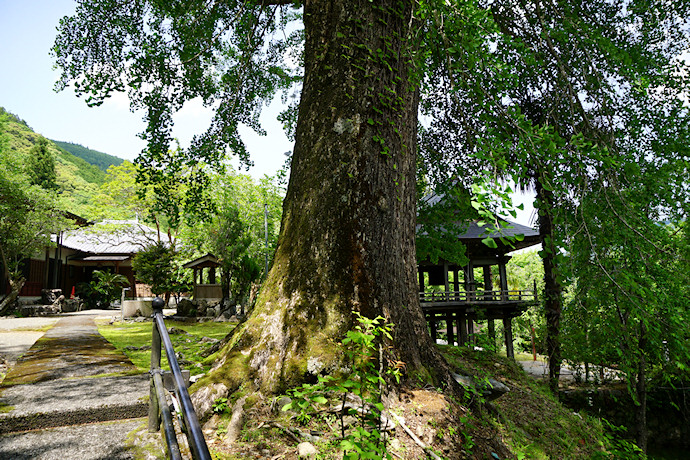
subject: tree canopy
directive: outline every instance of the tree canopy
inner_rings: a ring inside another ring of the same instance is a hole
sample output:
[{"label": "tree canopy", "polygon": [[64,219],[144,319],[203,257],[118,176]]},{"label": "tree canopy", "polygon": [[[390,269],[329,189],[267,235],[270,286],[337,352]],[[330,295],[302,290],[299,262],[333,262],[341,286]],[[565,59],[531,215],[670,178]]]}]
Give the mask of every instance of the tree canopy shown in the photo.
[{"label": "tree canopy", "polygon": [[25,281],[22,272],[22,263],[25,259],[43,251],[52,244],[50,234],[59,232],[67,227],[66,221],[57,208],[55,196],[38,185],[32,185],[19,159],[5,148],[7,140],[0,128],[0,262],[2,266],[1,277],[3,284],[8,278],[11,290],[10,294],[0,302],[0,315],[9,307],[23,286]]}]

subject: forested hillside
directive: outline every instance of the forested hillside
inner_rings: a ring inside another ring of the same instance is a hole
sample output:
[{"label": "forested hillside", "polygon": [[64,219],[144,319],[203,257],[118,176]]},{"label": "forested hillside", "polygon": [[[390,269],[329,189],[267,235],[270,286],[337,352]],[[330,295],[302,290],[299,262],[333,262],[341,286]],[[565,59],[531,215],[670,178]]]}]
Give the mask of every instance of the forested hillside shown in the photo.
[{"label": "forested hillside", "polygon": [[112,165],[119,166],[124,160],[115,156],[87,148],[79,144],[54,140],[52,141],[60,148],[75,156],[84,160],[90,164],[96,166],[104,172]]},{"label": "forested hillside", "polygon": [[[104,171],[82,159],[57,146],[54,142],[48,140],[45,144],[45,149],[53,160],[55,165],[55,186],[58,193],[60,206],[66,210],[79,215],[83,213],[100,186],[104,182],[106,175]],[[18,163],[24,165],[27,169],[27,175],[30,167],[31,150],[40,144],[42,136],[32,130],[30,126],[20,118],[0,107],[0,135],[4,137],[3,147],[9,155],[16,157]]]}]

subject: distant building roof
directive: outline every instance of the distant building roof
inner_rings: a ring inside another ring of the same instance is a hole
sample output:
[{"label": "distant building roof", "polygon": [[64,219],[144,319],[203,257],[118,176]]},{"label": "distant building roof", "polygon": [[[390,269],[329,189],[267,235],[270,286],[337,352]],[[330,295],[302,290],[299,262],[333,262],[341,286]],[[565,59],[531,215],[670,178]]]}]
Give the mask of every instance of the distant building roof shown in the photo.
[{"label": "distant building roof", "polygon": [[183,268],[189,269],[202,268],[212,267],[216,267],[220,266],[218,259],[212,254],[208,253],[203,256],[193,260],[183,265]]},{"label": "distant building roof", "polygon": [[[89,227],[81,228],[63,233],[62,246],[78,251],[99,255],[112,254],[117,254],[121,255],[138,253],[146,247],[158,241],[158,232],[154,229],[133,220],[118,221],[114,220],[107,220]],[[167,235],[161,232],[161,239],[167,243]]]},{"label": "distant building roof", "polygon": [[127,255],[104,255],[102,256],[90,256],[84,257],[78,260],[87,261],[122,261],[126,260],[131,256]]},{"label": "distant building roof", "polygon": [[464,233],[457,235],[461,239],[466,239],[485,238],[489,236],[493,238],[504,237],[512,237],[518,235],[523,235],[526,239],[530,237],[539,237],[539,233],[536,229],[507,220],[499,218],[499,221],[506,225],[506,227],[501,226],[499,230],[491,223],[485,223],[480,226],[478,220],[472,221],[469,225]]}]

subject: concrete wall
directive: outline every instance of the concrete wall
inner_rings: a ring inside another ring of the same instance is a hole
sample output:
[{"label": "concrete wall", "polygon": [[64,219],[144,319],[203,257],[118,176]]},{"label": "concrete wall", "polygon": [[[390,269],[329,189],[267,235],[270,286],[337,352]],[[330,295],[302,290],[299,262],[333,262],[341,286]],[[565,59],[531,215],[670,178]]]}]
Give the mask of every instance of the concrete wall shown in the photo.
[{"label": "concrete wall", "polygon": [[137,316],[141,316],[150,317],[152,314],[152,300],[125,300],[122,306],[122,316],[125,318]]}]

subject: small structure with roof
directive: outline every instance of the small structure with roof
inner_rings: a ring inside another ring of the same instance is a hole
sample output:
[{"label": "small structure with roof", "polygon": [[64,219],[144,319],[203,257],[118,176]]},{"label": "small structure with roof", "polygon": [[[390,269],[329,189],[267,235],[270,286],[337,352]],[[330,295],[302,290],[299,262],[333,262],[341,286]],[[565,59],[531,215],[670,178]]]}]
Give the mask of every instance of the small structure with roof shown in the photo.
[{"label": "small structure with roof", "polygon": [[183,265],[183,268],[193,270],[193,284],[194,282],[193,296],[195,300],[207,299],[208,300],[220,300],[223,296],[221,284],[217,283],[217,278],[216,269],[220,267],[218,259],[212,254],[209,253],[205,255],[189,262]]}]

